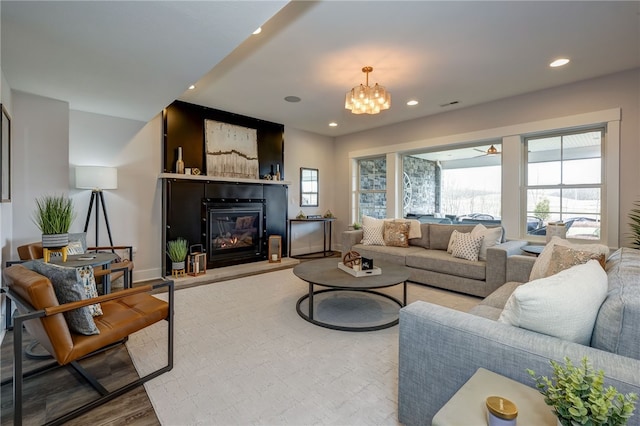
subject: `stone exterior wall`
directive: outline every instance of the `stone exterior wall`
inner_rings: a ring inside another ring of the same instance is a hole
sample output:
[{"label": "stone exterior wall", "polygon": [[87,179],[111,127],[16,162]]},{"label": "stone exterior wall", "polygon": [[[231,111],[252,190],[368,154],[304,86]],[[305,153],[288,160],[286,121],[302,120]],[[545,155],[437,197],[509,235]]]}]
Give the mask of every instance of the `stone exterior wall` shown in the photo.
[{"label": "stone exterior wall", "polygon": [[439,168],[435,162],[408,155],[403,157],[403,213],[427,214],[439,213],[441,205],[441,187],[440,183],[441,173]]}]

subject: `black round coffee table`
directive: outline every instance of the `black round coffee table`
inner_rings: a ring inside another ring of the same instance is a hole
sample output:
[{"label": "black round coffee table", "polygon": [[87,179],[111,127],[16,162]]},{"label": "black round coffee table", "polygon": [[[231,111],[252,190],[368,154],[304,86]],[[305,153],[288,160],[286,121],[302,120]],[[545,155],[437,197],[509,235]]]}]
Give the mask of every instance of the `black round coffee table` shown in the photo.
[{"label": "black round coffee table", "polygon": [[[344,310],[363,308],[383,309],[385,303],[402,307],[406,305],[407,295],[406,283],[410,274],[409,269],[401,265],[378,261],[374,262],[375,266],[381,268],[383,274],[360,277],[355,277],[344,271],[338,269],[339,258],[329,258],[305,262],[294,267],[293,271],[295,275],[309,283],[309,291],[297,301],[296,309],[299,315],[307,321],[316,325],[332,329],[344,331],[371,331],[385,329],[398,324],[399,320],[396,314],[392,320],[376,324],[361,325],[343,325],[324,321],[313,315],[318,308],[315,304],[319,295],[344,295],[348,292],[358,292],[357,296],[351,301],[358,302],[353,304],[335,298],[330,301],[333,305],[334,312],[340,312],[341,306]],[[393,286],[403,284],[403,301],[388,295],[375,290]],[[321,290],[314,290],[315,285],[329,288]],[[306,302],[306,313],[303,306]],[[378,312],[373,315],[381,316]]]}]

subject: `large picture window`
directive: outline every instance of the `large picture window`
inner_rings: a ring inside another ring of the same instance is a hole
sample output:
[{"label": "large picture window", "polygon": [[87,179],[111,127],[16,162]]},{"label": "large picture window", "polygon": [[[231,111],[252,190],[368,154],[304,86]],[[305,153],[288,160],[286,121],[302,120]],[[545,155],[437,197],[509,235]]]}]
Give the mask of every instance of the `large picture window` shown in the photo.
[{"label": "large picture window", "polygon": [[387,206],[386,193],[386,184],[387,180],[386,171],[386,157],[375,157],[377,158],[362,159],[358,160],[358,187],[357,192],[358,200],[358,221],[362,222],[362,216],[365,215],[377,218],[385,218]]},{"label": "large picture window", "polygon": [[603,205],[603,162],[602,154],[604,133],[604,129],[592,129],[584,131],[532,137],[525,139],[526,165],[525,187],[527,224],[527,235],[545,236],[548,224],[555,222],[564,223],[566,228],[566,238],[600,240]]},{"label": "large picture window", "polygon": [[405,216],[417,218],[423,222],[450,223],[500,223],[501,211],[501,145],[497,142],[492,144],[418,153],[405,154],[402,158],[403,174],[403,211]]}]

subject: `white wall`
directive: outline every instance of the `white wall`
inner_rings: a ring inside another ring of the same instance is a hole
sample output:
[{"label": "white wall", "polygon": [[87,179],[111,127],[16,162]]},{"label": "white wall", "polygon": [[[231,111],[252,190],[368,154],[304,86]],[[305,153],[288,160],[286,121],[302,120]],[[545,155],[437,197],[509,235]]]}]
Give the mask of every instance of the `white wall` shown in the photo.
[{"label": "white wall", "polygon": [[336,224],[340,231],[346,229],[350,218],[350,185],[344,184],[350,181],[349,152],[372,150],[391,152],[395,150],[394,145],[406,144],[425,146],[437,146],[449,136],[494,129],[513,125],[617,108],[622,110],[620,149],[620,161],[619,246],[626,242],[628,233],[627,216],[634,200],[640,199],[640,171],[638,166],[640,159],[640,146],[638,142],[640,135],[640,69],[624,72],[475,106],[336,138],[335,145],[335,177],[334,186],[336,213],[340,219]]},{"label": "white wall", "polygon": [[[69,156],[70,174],[70,187],[74,188],[74,166],[94,165],[114,167],[118,168],[118,189],[103,191],[114,245],[134,245],[134,280],[148,279],[161,276],[160,266],[161,194],[157,175],[160,169],[162,140],[161,131],[161,115],[157,116],[149,123],[72,110],[70,114]],[[79,232],[83,230],[86,220],[92,191],[72,189],[71,193],[77,214],[77,218],[72,226],[72,232]],[[99,245],[109,245],[106,223],[101,209],[99,220]],[[95,207],[93,208],[87,232],[87,240],[90,245],[95,245]]]},{"label": "white wall", "polygon": [[[335,213],[334,188],[335,167],[333,155],[333,138],[327,137],[304,131],[286,127],[284,137],[285,179],[291,182],[288,191],[288,218],[295,218],[301,210],[305,215],[314,214],[324,215],[328,209]],[[291,227],[292,255],[316,252],[323,250],[323,238],[322,225],[318,223],[298,223]],[[300,207],[300,167],[311,168],[317,168],[319,172],[319,207]],[[337,247],[336,233],[334,227],[333,236],[333,246]]]}]

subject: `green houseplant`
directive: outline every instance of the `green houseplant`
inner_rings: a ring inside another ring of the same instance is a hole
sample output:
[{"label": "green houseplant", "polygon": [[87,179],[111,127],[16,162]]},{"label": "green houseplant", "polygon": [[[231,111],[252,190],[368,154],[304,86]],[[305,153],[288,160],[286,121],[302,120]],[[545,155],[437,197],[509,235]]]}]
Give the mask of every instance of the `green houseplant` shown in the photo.
[{"label": "green houseplant", "polygon": [[527,371],[536,382],[536,387],[544,397],[545,402],[552,407],[559,421],[563,426],[584,425],[590,426],[601,425],[615,426],[620,425],[625,425],[633,413],[638,396],[633,393],[625,395],[621,394],[612,386],[604,388],[604,374],[603,370],[595,371],[589,363],[587,357],[582,358],[580,365],[574,365],[569,358],[565,357],[565,366],[551,360],[550,362],[553,368],[553,378],[537,377],[534,371],[528,369]]},{"label": "green houseplant", "polygon": [[68,233],[72,222],[75,217],[72,200],[62,195],[46,195],[36,200],[36,207],[33,220],[42,233],[43,248],[54,248],[65,247],[68,243]]},{"label": "green houseplant", "polygon": [[180,237],[175,240],[167,241],[167,254],[172,262],[172,270],[174,271],[185,270],[185,260],[187,256],[188,252],[188,243],[186,239]]},{"label": "green houseplant", "polygon": [[633,247],[640,249],[640,202],[634,202],[635,208],[631,210],[628,216],[631,221],[629,225],[631,229],[632,233],[633,240],[631,244]]}]

